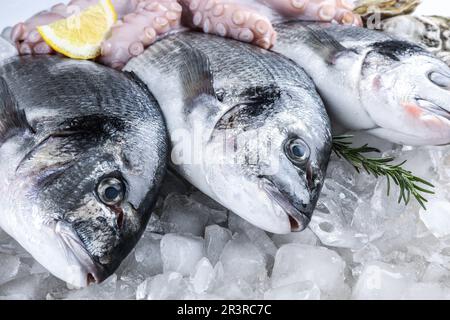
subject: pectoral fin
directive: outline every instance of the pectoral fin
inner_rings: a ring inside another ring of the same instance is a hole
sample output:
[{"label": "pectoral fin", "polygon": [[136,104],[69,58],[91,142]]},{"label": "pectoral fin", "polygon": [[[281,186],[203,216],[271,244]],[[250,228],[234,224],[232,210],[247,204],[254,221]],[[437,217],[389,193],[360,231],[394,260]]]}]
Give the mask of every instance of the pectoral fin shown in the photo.
[{"label": "pectoral fin", "polygon": [[307,40],[310,45],[314,48],[316,53],[320,55],[325,61],[330,64],[334,64],[336,60],[340,55],[345,53],[353,51],[345,47],[338,41],[324,30],[314,28],[306,24],[302,24],[303,28],[307,31]]},{"label": "pectoral fin", "polygon": [[184,59],[180,73],[181,75],[182,86],[184,90],[183,95],[184,102],[188,112],[192,109],[195,102],[198,98],[207,96],[215,99],[216,97],[214,86],[214,79],[210,63],[208,57],[199,50],[194,48],[183,48]]}]

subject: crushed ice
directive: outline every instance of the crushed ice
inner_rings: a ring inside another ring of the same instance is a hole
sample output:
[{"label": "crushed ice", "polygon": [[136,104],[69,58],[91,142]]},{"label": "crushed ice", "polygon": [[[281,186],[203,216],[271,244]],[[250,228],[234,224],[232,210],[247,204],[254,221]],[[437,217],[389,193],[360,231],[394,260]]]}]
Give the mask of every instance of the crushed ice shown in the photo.
[{"label": "crushed ice", "polygon": [[357,144],[368,142],[397,157],[398,161],[407,160],[407,168],[435,184],[437,193],[429,198],[428,211],[421,210],[417,203],[412,202],[406,207],[397,203],[396,196],[386,197],[386,183],[384,179],[377,180],[365,174],[359,175],[346,163],[333,156],[322,195],[310,227],[303,232],[284,235],[272,235],[258,229],[220,206],[197,191],[171,177],[163,189],[164,194],[141,241],[115,274],[103,283],[80,290],[74,289],[52,276],[38,264],[12,239],[0,230],[0,299],[350,299],[450,299],[450,147],[400,148],[364,135],[358,135]]}]

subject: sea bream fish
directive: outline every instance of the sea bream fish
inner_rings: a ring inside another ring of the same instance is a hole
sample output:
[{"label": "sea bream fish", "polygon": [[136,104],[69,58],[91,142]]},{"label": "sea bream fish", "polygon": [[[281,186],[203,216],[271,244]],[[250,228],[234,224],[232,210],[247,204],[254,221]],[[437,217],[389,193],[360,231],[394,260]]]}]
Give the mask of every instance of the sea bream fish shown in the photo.
[{"label": "sea bream fish", "polygon": [[166,119],[172,144],[171,160],[176,171],[200,190],[232,211],[260,228],[276,233],[287,233],[304,229],[309,223],[320,193],[331,151],[330,122],[322,102],[310,78],[293,62],[277,54],[240,42],[192,32],[187,32],[171,36],[153,45],[140,56],[130,61],[124,70],[133,72],[146,83],[158,101]]},{"label": "sea bream fish", "polygon": [[418,45],[397,39],[384,33],[356,27],[317,23],[289,22],[277,25],[278,41],[273,50],[290,58],[304,68],[314,81],[324,101],[331,119],[346,129],[366,131],[381,138],[405,145],[440,145],[450,143],[450,67]]},{"label": "sea bream fish", "polygon": [[39,57],[13,57],[0,64],[0,175],[2,179],[0,186],[0,227],[22,245],[36,260],[57,277],[77,287],[83,287],[92,282],[98,283],[111,275],[136,244],[146,226],[166,169],[168,142],[164,120],[156,102],[142,83],[124,74],[91,62],[70,60],[57,57],[43,56]]}]

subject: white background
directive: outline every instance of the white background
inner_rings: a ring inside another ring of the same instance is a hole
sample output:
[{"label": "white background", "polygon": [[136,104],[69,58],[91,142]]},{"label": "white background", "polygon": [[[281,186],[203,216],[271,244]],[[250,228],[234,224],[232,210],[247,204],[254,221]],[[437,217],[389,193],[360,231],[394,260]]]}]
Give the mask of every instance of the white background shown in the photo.
[{"label": "white background", "polygon": [[[0,31],[5,27],[10,26],[26,19],[35,13],[42,10],[49,8],[51,5],[62,2],[67,2],[69,1],[53,0],[9,0],[1,2],[0,6]],[[450,1],[446,0],[422,0],[422,4],[419,8],[418,13],[429,14],[435,14],[447,16],[450,16]]]}]

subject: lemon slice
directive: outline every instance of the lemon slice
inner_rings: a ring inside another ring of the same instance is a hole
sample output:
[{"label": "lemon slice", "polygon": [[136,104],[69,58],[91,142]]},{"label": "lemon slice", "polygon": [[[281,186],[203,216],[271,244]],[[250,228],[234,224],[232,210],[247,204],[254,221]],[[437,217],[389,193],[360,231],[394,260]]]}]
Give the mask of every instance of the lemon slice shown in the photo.
[{"label": "lemon slice", "polygon": [[56,51],[71,58],[78,59],[93,59],[99,56],[101,52],[101,44],[108,34],[112,26],[117,21],[117,14],[110,0],[100,0],[98,4],[90,7],[83,11],[73,15],[65,19],[57,21],[51,24],[43,26],[39,26],[37,30],[48,45]]}]

